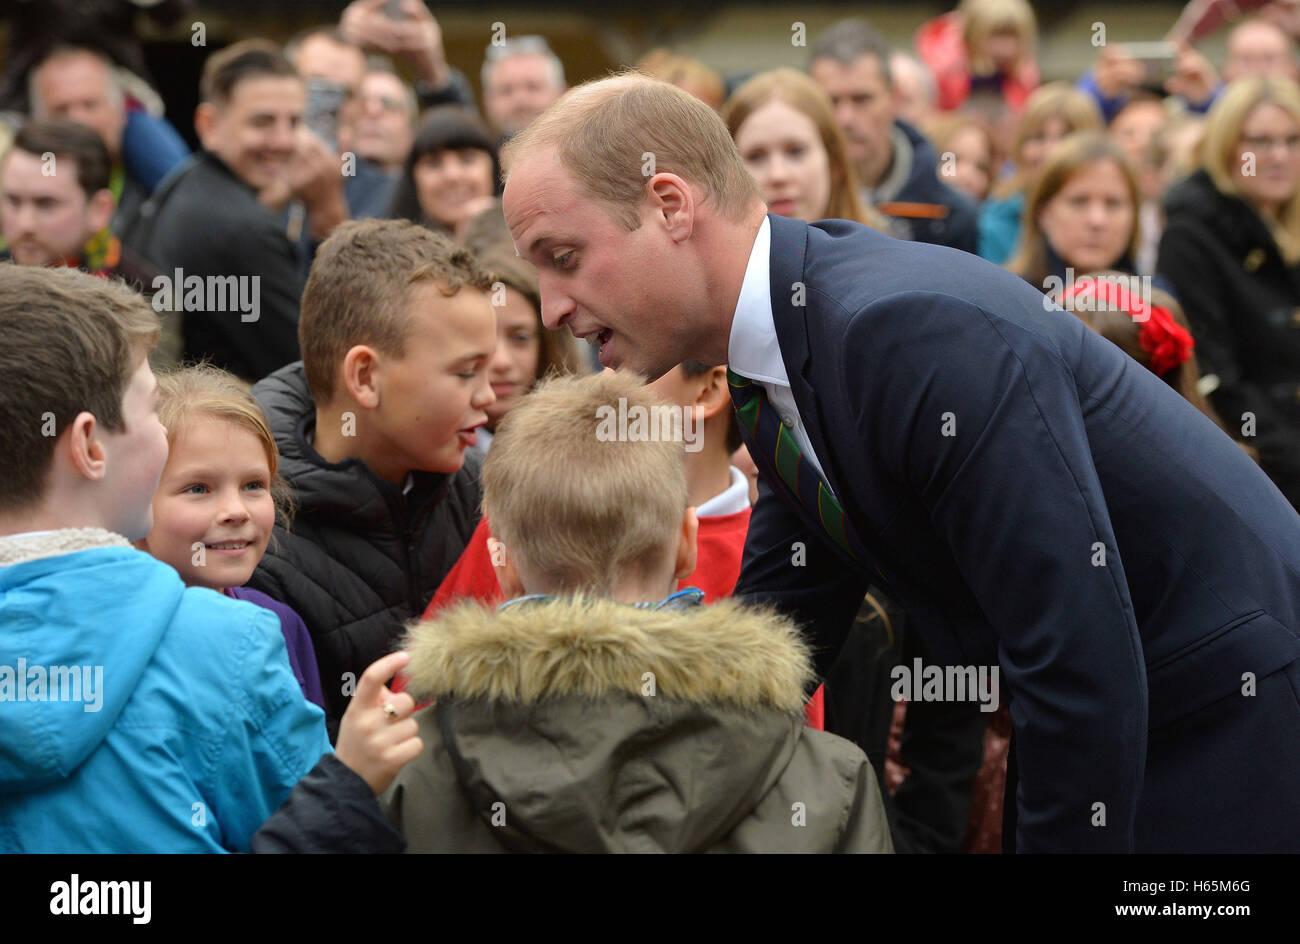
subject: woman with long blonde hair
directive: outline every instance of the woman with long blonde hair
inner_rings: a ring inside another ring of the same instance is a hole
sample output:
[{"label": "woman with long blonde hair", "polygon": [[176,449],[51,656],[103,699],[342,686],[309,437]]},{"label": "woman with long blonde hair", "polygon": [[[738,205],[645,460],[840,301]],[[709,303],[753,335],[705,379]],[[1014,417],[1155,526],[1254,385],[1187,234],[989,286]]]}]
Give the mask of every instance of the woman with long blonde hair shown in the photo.
[{"label": "woman with long blonde hair", "polygon": [[848,157],[842,133],[836,124],[829,98],[809,76],[793,69],[783,68],[758,74],[738,88],[725,105],[721,114],[749,171],[758,182],[771,212],[808,221],[831,218],[860,222],[882,230],[887,229],[883,216],[861,202],[859,184]]},{"label": "woman with long blonde hair", "polygon": [[1168,191],[1165,201],[1166,224],[1157,258],[1157,271],[1174,286],[1192,329],[1211,402],[1230,426],[1239,426],[1259,451],[1261,465],[1295,507],[1300,508],[1300,86],[1287,79],[1250,78],[1231,83],[1209,113],[1195,155],[1196,171]]}]

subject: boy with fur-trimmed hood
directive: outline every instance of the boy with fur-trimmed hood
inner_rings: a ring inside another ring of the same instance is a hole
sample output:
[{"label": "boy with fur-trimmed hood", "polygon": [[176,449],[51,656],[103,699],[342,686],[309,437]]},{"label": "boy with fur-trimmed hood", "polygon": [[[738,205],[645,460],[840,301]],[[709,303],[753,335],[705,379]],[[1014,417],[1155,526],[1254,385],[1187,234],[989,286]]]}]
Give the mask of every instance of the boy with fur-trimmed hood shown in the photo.
[{"label": "boy with fur-trimmed hood", "polygon": [[803,726],[803,706],[812,675],[808,649],[794,625],[772,613],[727,601],[703,608],[698,590],[671,592],[678,579],[694,570],[696,517],[686,500],[682,441],[647,440],[632,422],[611,441],[607,419],[625,398],[627,416],[654,415],[655,401],[634,378],[609,372],[595,377],[551,379],[506,417],[483,467],[484,507],[495,538],[493,559],[508,602],[495,609],[467,603],[411,629],[408,692],[436,703],[417,716],[426,751],[404,769],[381,802],[413,852],[893,852],[877,783],[865,755],[850,742]]}]

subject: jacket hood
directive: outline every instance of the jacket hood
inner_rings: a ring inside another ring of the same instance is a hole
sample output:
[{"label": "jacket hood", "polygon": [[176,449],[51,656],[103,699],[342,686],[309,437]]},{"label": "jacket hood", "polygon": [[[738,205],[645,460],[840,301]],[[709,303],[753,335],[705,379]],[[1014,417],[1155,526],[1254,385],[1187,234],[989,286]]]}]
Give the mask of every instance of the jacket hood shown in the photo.
[{"label": "jacket hood", "polygon": [[122,536],[85,529],[0,538],[0,794],[35,789],[68,777],[106,738],[151,661],[181,601],[184,585],[173,569],[129,545]]},{"label": "jacket hood", "polygon": [[520,604],[498,611],[467,603],[415,627],[408,636],[410,692],[419,699],[436,698],[437,724],[461,785],[477,809],[504,802],[505,821],[498,834],[506,845],[519,851],[680,851],[704,848],[730,831],[769,790],[789,764],[800,735],[806,686],[812,681],[809,650],[792,623],[768,611],[744,607],[730,600],[707,607],[648,610],[604,600],[572,598]]}]

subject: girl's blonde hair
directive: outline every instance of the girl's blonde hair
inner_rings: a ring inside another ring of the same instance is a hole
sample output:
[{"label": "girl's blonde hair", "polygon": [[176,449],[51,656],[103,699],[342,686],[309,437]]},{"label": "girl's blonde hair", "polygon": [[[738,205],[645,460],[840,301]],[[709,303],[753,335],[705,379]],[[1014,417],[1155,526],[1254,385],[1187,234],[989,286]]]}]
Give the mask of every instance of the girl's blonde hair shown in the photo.
[{"label": "girl's blonde hair", "polygon": [[789,68],[781,68],[758,74],[739,87],[727,101],[720,113],[733,139],[744,122],[760,108],[774,101],[788,105],[805,115],[813,122],[828,157],[830,177],[830,191],[825,217],[859,222],[884,230],[886,226],[883,217],[861,200],[858,180],[850,162],[842,133],[835,121],[831,103],[825,92],[805,73]]},{"label": "girl's blonde hair", "polygon": [[[1238,152],[1243,127],[1250,113],[1260,105],[1271,104],[1282,108],[1300,124],[1300,86],[1287,79],[1254,77],[1237,80],[1226,89],[1209,112],[1195,156],[1196,165],[1207,172],[1217,189],[1224,194],[1241,196],[1237,178]],[[1283,206],[1277,222],[1265,219],[1286,262],[1293,265],[1300,260],[1300,187]]]},{"label": "girl's blonde hair", "polygon": [[1135,172],[1117,143],[1104,132],[1083,132],[1069,135],[1053,149],[1028,192],[1022,217],[1019,242],[1016,253],[1005,267],[1043,290],[1045,278],[1050,275],[1046,243],[1038,218],[1045,206],[1081,171],[1090,166],[1107,161],[1112,162],[1120,169],[1133,211],[1133,224],[1127,246],[1128,256],[1135,257],[1140,240],[1139,208],[1141,204],[1141,196]]},{"label": "girl's blonde hair", "polygon": [[253,434],[259,441],[265,453],[269,472],[269,488],[279,518],[286,528],[293,514],[291,491],[278,470],[279,456],[277,447],[262,410],[249,391],[249,386],[233,375],[203,361],[158,375],[159,397],[158,416],[166,430],[169,448],[174,448],[176,442],[195,421],[201,418],[215,419],[233,424]]},{"label": "girl's blonde hair", "polygon": [[963,0],[957,8],[962,18],[962,33],[972,71],[976,74],[986,74],[991,71],[991,63],[982,60],[982,49],[989,38],[996,32],[1004,30],[1014,31],[1021,41],[1021,59],[1027,61],[1035,60],[1038,33],[1036,19],[1032,8],[1026,0]]},{"label": "girl's blonde hair", "polygon": [[1095,101],[1085,93],[1064,82],[1055,82],[1041,86],[1029,96],[1017,128],[1012,151],[1012,158],[1016,163],[1016,172],[995,187],[994,195],[1000,199],[1026,189],[1031,182],[1031,173],[1020,165],[1023,146],[1029,138],[1041,134],[1048,120],[1054,117],[1062,119],[1068,128],[1067,133],[1082,131],[1101,131],[1104,126],[1102,115]]}]

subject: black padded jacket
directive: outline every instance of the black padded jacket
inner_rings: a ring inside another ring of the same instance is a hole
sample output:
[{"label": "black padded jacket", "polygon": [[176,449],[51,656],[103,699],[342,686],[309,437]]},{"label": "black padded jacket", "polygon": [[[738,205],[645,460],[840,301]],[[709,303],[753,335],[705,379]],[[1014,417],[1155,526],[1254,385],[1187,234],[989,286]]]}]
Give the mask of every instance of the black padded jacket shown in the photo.
[{"label": "black padded jacket", "polygon": [[374,661],[396,648],[407,622],[421,615],[444,577],[460,556],[480,519],[479,453],[470,450],[461,469],[450,475],[416,472],[409,492],[375,475],[358,459],[327,463],[309,444],[316,413],[301,362],[295,362],[264,378],[252,391],[266,415],[281,455],[280,471],[291,487],[296,506],[289,530],[277,523],[269,548],[248,584],[295,609],[310,630],[320,671],[330,738],[336,738],[338,724],[363,671]]}]

